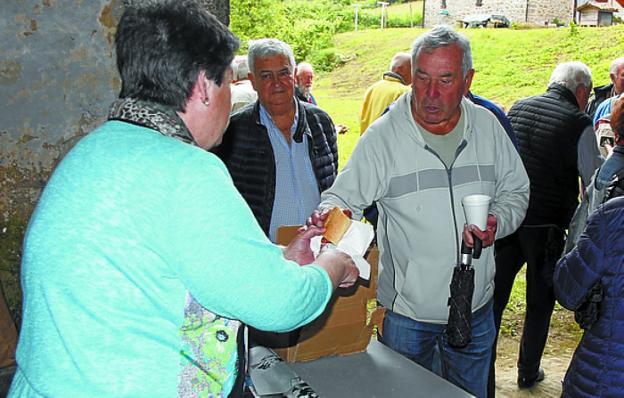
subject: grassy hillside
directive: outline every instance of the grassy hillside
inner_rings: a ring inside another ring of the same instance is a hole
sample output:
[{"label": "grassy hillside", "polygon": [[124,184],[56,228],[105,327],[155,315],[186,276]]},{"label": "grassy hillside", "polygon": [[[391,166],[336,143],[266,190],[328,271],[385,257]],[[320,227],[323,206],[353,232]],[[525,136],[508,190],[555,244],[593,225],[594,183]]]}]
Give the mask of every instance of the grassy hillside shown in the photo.
[{"label": "grassy hillside", "polygon": [[[518,99],[545,91],[551,71],[557,63],[572,60],[579,60],[585,63],[592,69],[595,85],[608,83],[608,67],[613,59],[624,55],[624,41],[620,39],[624,34],[624,25],[605,28],[577,28],[571,32],[570,28],[521,30],[503,29],[476,29],[462,30],[471,40],[476,75],[473,81],[473,91],[488,98],[508,108]],[[327,110],[336,122],[348,125],[351,131],[340,137],[341,165],[350,154],[358,136],[358,116],[365,88],[377,80],[386,69],[393,54],[399,51],[409,51],[412,41],[424,31],[420,28],[402,29],[371,30],[339,34],[334,39],[336,48],[348,61],[330,73],[319,76],[315,83],[315,94],[321,107]]]}]

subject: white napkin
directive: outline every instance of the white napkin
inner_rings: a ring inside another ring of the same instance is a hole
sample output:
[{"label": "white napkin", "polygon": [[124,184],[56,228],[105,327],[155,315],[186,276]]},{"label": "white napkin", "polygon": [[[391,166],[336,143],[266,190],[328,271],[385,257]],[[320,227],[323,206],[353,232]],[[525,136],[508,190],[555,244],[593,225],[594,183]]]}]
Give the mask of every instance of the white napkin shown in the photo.
[{"label": "white napkin", "polygon": [[[373,225],[353,220],[350,226],[338,244],[335,248],[348,254],[351,256],[360,273],[360,277],[366,280],[370,280],[370,265],[363,257],[371,242],[374,236]],[[318,256],[320,249],[322,236],[318,236],[311,239],[310,246],[315,256]]]}]

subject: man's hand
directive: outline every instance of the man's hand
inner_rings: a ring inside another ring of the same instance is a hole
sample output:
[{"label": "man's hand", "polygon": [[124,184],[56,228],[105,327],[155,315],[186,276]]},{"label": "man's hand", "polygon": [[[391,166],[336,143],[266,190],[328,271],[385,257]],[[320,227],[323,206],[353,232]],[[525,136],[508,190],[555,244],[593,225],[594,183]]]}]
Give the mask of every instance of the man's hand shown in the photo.
[{"label": "man's hand", "polygon": [[305,226],[299,229],[298,234],[283,251],[284,257],[288,260],[294,261],[301,265],[306,265],[314,262],[315,258],[310,246],[310,241],[313,237],[321,235],[325,231],[324,228],[320,228],[315,226]]},{"label": "man's hand", "polygon": [[[321,212],[318,210],[314,210],[310,217],[306,221],[306,227],[314,226],[320,228],[324,228],[328,216],[331,209],[326,209]],[[350,218],[352,217],[352,213],[350,209],[342,209],[343,213]]]},{"label": "man's hand", "polygon": [[312,226],[320,228],[324,228],[324,225],[329,213],[329,209],[328,209],[321,212],[318,210],[314,210],[310,217],[306,220],[306,227],[312,227]]},{"label": "man's hand", "polygon": [[482,232],[476,225],[464,225],[463,237],[464,241],[468,247],[473,247],[474,243],[472,234],[481,239],[483,246],[481,247],[485,248],[490,246],[494,243],[497,226],[497,221],[495,215],[489,214],[487,219],[486,230]]}]

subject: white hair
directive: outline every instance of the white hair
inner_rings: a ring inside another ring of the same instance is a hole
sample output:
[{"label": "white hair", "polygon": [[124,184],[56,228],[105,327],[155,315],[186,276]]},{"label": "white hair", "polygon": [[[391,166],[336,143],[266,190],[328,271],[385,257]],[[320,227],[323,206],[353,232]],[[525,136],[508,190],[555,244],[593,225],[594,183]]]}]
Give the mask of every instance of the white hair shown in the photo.
[{"label": "white hair", "polygon": [[241,55],[237,55],[232,62],[233,76],[233,80],[236,81],[244,80],[248,78],[249,68],[247,62],[247,56]]},{"label": "white hair", "polygon": [[449,26],[445,25],[439,25],[415,39],[412,46],[412,50],[411,54],[412,58],[412,73],[415,73],[416,63],[416,58],[421,50],[427,53],[431,52],[437,48],[450,46],[455,44],[459,46],[463,53],[462,64],[462,70],[464,78],[467,76],[468,71],[472,69],[473,65],[470,43],[468,39],[463,35],[457,32]]},{"label": "white hair", "polygon": [[592,87],[592,77],[590,69],[583,63],[578,61],[570,61],[572,62],[567,62],[557,65],[550,76],[549,85],[554,83],[559,84],[564,86],[574,93],[579,86],[583,85],[588,89]]},{"label": "white hair", "polygon": [[624,57],[620,57],[612,61],[611,65],[610,66],[610,74],[616,75],[615,74],[617,73],[617,69],[623,64],[624,64]]},{"label": "white hair", "polygon": [[297,69],[298,73],[303,70],[308,70],[311,72],[313,72],[313,67],[310,63],[306,62],[301,62],[297,65]]},{"label": "white hair", "polygon": [[277,56],[281,55],[286,57],[289,61],[291,68],[291,73],[295,68],[295,61],[293,52],[290,46],[286,43],[274,38],[266,38],[262,39],[256,40],[250,42],[248,53],[248,63],[249,69],[252,74],[254,73],[255,61],[258,58]]}]

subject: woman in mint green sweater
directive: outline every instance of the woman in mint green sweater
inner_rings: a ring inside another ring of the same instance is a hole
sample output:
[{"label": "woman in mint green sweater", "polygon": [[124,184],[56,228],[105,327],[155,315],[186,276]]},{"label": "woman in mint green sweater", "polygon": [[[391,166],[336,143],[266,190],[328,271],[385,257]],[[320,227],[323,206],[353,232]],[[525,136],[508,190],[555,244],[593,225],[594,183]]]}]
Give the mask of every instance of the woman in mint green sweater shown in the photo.
[{"label": "woman in mint green sweater", "polygon": [[271,331],[289,331],[315,319],[323,310],[336,286],[353,284],[359,273],[348,256],[335,251],[323,252],[315,261],[309,249],[309,239],[323,231],[311,226],[285,249],[272,245],[264,235],[220,160],[206,150],[218,144],[229,120],[231,63],[239,41],[211,15],[192,1],[174,1],[127,9],[119,22],[116,39],[117,61],[122,81],[121,98],[112,105],[107,122],[81,140],[61,162],[49,180],[34,213],[25,238],[22,268],[23,320],[17,354],[18,369],[10,391],[11,397],[206,397],[241,396],[244,371],[244,324]]}]

